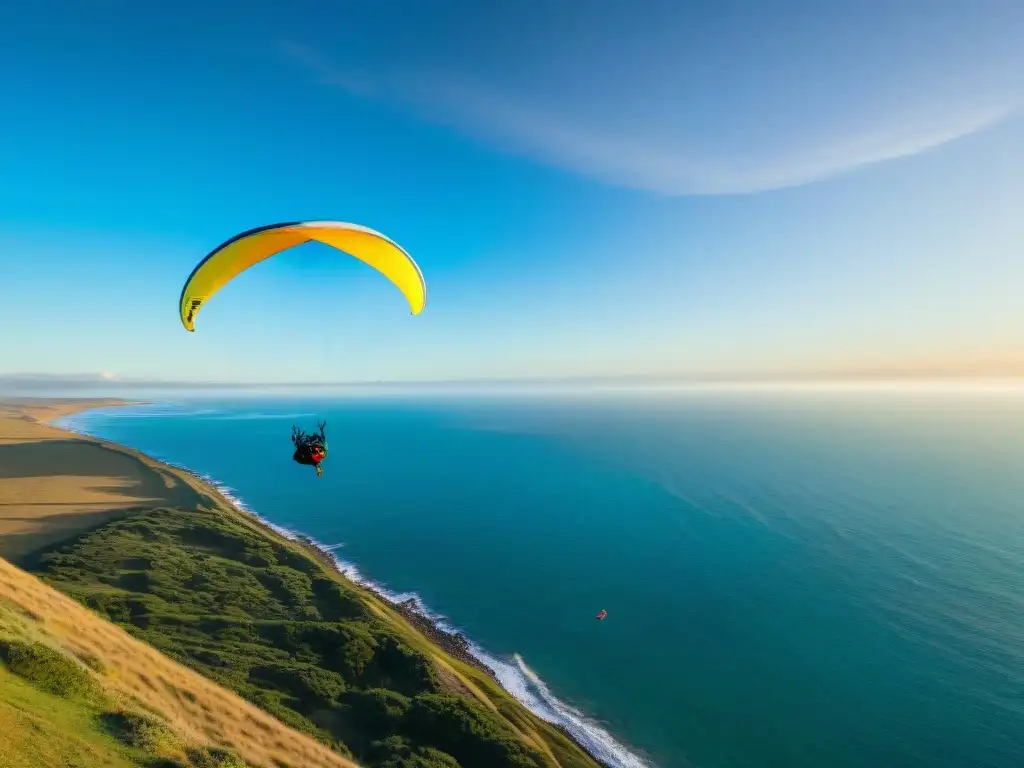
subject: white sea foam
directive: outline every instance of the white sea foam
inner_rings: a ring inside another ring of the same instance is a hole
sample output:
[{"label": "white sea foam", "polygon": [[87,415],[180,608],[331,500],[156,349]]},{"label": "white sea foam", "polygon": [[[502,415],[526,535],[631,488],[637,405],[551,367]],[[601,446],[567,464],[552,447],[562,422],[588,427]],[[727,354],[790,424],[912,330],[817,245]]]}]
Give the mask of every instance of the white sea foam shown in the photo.
[{"label": "white sea foam", "polygon": [[[506,660],[494,656],[467,637],[469,653],[490,670],[505,690],[540,718],[560,727],[597,760],[609,768],[654,768],[654,764],[617,740],[602,726],[575,708],[557,698],[536,672],[529,668],[519,653]],[[417,610],[443,632],[464,634],[445,616],[429,609],[416,592],[395,592],[382,583],[364,576],[356,565],[335,556],[334,551],[343,547],[343,543],[325,545],[305,534],[274,523],[255,512],[241,499],[236,490],[212,477],[170,460],[150,451],[151,457],[200,479],[218,491],[220,495],[239,511],[251,515],[276,533],[290,540],[308,542],[330,557],[338,571],[350,580],[374,592],[392,604],[399,604],[412,600]],[[80,413],[59,419],[54,423],[61,428],[79,434],[102,437],[92,431],[92,415],[105,417],[118,414],[116,409],[104,410],[100,413],[93,411]],[[216,412],[209,409],[193,410],[166,405],[145,407],[154,411],[141,412],[133,405],[133,416],[154,415],[163,416],[204,415]]]}]

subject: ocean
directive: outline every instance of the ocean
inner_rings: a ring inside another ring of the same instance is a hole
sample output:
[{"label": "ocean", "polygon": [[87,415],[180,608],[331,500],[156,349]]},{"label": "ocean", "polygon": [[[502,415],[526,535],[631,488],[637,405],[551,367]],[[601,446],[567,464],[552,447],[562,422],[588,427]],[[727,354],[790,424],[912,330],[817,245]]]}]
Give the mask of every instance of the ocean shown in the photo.
[{"label": "ocean", "polygon": [[[285,529],[307,534],[324,545],[359,576],[397,594],[413,594],[448,625],[466,633],[508,687],[543,716],[562,722],[609,765],[672,768],[897,768],[1018,768],[1024,765],[1024,396],[1018,393],[684,392],[645,393],[324,397],[209,397],[77,414],[63,425],[125,444],[217,480],[256,514]],[[291,461],[290,426],[313,427],[326,418],[330,449],[323,478]]]}]

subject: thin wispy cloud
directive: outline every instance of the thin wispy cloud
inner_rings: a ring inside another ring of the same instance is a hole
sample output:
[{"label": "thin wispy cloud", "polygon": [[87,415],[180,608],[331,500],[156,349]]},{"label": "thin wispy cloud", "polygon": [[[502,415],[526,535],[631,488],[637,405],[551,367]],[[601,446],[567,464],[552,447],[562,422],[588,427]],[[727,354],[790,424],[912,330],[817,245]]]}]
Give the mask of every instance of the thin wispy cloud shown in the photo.
[{"label": "thin wispy cloud", "polygon": [[[909,87],[895,98],[882,99],[884,110],[868,98],[858,112],[857,104],[844,103],[845,123],[828,114],[838,97],[833,93],[792,110],[799,87],[786,82],[787,91],[775,106],[762,94],[745,99],[728,94],[736,74],[722,76],[721,89],[737,108],[720,115],[724,140],[715,137],[715,125],[704,119],[703,135],[685,125],[685,109],[673,107],[667,90],[653,89],[646,99],[635,93],[621,103],[611,86],[602,101],[599,78],[582,79],[577,91],[591,94],[580,99],[555,99],[551,90],[535,95],[501,85],[500,79],[423,66],[360,70],[336,64],[326,52],[297,41],[282,41],[279,49],[324,84],[358,96],[400,105],[424,120],[444,125],[496,148],[608,183],[669,195],[721,195],[750,193],[804,185],[869,166],[921,154],[991,128],[1012,115],[1020,104],[1016,87],[972,88],[970,80],[938,95]],[[820,82],[813,83],[820,93],[827,91]],[[638,81],[637,94],[647,85]],[[628,81],[625,75],[611,81]]]}]

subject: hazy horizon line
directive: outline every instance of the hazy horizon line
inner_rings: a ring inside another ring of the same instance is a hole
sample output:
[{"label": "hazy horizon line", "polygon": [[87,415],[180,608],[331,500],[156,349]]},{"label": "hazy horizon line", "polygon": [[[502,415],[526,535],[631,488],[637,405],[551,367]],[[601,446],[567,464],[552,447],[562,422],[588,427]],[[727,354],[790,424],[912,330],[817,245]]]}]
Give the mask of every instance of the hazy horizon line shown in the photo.
[{"label": "hazy horizon line", "polygon": [[808,387],[944,387],[1024,385],[1024,372],[980,374],[921,372],[874,372],[814,372],[779,374],[686,374],[666,375],[646,374],[594,376],[530,377],[327,381],[312,382],[262,381],[199,381],[113,377],[109,374],[0,374],[0,394],[27,390],[56,391],[72,389],[118,391],[148,389],[179,390],[260,390],[387,389],[436,389],[465,387],[470,389],[517,388],[527,389],[555,387],[586,388],[673,389],[677,388]]}]

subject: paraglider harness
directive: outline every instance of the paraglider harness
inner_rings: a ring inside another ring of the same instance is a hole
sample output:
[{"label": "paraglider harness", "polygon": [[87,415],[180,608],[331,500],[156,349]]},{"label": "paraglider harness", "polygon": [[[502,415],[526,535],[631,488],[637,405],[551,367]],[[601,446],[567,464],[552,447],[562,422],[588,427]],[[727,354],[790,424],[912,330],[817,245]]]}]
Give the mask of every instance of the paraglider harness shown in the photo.
[{"label": "paraglider harness", "polygon": [[327,443],[324,430],[326,422],[321,422],[319,426],[319,432],[308,434],[293,424],[292,441],[295,446],[295,451],[292,459],[299,464],[314,466],[318,476],[322,476],[323,470],[320,464],[327,454]]}]

